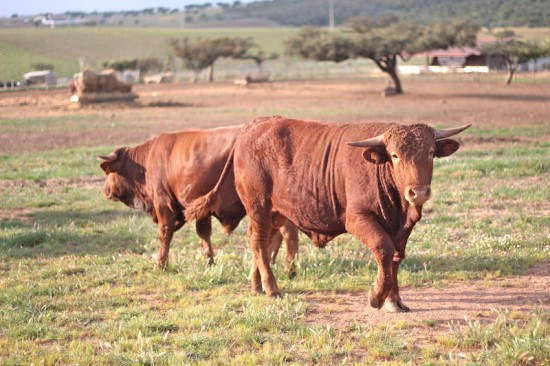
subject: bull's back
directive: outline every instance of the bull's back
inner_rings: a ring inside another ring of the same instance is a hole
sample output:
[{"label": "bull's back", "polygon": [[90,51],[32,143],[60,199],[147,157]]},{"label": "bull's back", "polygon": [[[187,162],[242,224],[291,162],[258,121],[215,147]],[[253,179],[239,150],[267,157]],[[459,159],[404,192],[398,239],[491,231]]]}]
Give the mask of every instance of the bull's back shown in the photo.
[{"label": "bull's back", "polygon": [[[163,134],[157,138],[149,156],[148,163],[154,184],[162,184],[167,185],[182,206],[205,194],[213,188],[219,179],[234,143],[241,130],[241,127],[227,127],[209,130],[192,130]],[[231,179],[231,185],[224,190],[226,195],[233,194],[236,198],[236,192],[233,185],[233,179]],[[229,202],[235,197],[230,197]]]}]

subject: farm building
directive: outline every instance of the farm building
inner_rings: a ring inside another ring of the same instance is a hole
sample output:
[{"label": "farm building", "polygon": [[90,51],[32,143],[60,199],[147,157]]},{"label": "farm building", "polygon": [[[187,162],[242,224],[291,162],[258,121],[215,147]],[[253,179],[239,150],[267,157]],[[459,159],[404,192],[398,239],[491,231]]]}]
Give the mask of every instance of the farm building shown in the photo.
[{"label": "farm building", "polygon": [[44,84],[48,86],[52,86],[56,85],[57,81],[57,76],[55,72],[51,70],[45,70],[41,71],[34,71],[26,73],[23,75],[26,85],[35,85]]},{"label": "farm building", "polygon": [[503,58],[499,55],[494,55],[482,53],[478,48],[466,47],[450,47],[446,49],[437,49],[417,54],[417,56],[422,56],[426,57],[426,62],[428,66],[439,66],[455,68],[478,67],[486,67],[492,70],[498,70],[506,68]]}]

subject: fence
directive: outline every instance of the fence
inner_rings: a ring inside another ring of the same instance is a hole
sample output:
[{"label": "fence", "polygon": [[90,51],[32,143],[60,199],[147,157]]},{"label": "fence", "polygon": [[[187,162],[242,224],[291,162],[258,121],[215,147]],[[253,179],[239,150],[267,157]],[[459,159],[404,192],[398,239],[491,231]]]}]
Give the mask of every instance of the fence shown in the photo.
[{"label": "fence", "polygon": [[[221,60],[214,65],[214,79],[218,81],[230,81],[260,74],[269,74],[272,81],[283,80],[306,80],[355,79],[380,78],[390,80],[389,76],[383,72],[371,62],[366,60],[356,60],[339,63],[328,62],[296,61],[277,60],[266,62],[261,69],[252,61]],[[506,72],[481,69],[477,70],[444,70],[449,72],[435,72],[429,68],[413,65],[403,65],[399,78],[406,79],[413,78],[425,80],[436,80],[482,82],[504,82],[506,78]],[[516,72],[513,83],[550,83],[550,71],[534,72]],[[174,81],[188,81],[194,78],[198,81],[206,81],[208,76],[205,71],[197,75],[193,72],[188,70],[181,70],[174,73]],[[68,86],[69,77],[59,77],[57,83],[58,88]],[[22,88],[15,82],[0,86],[0,90],[14,87]]]}]

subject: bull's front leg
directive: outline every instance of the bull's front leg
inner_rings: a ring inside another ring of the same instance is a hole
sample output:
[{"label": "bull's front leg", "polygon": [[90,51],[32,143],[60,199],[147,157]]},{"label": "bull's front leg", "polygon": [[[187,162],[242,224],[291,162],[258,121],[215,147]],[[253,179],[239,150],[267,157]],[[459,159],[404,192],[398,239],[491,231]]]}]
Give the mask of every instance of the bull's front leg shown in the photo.
[{"label": "bull's front leg", "polygon": [[398,276],[398,269],[401,262],[404,258],[404,253],[400,253],[396,252],[393,259],[392,264],[392,274],[393,286],[384,304],[384,309],[388,312],[395,312],[393,313],[402,312],[409,312],[410,308],[404,304],[401,298],[399,293]]},{"label": "bull's front leg", "polygon": [[214,264],[214,253],[211,242],[212,225],[211,222],[211,215],[209,215],[204,218],[196,221],[196,231],[201,240],[203,248],[204,254],[208,259],[209,266]]},{"label": "bull's front leg", "polygon": [[395,251],[393,240],[379,224],[376,220],[367,216],[357,215],[349,215],[346,224],[346,229],[364,243],[372,252],[376,260],[378,267],[377,277],[374,285],[370,287],[368,294],[369,303],[371,307],[379,309],[383,306],[386,299],[392,290],[394,285],[394,279],[392,275],[392,265]]},{"label": "bull's front leg", "polygon": [[286,258],[285,271],[290,279],[295,277],[297,273],[296,265],[299,243],[298,230],[291,222],[287,220],[284,225],[279,228],[273,228],[270,243],[270,253],[271,263],[275,265],[277,256],[284,238],[286,252]]},{"label": "bull's front leg", "polygon": [[299,235],[298,228],[288,220],[280,229],[280,231],[282,234],[285,242],[287,255],[286,261],[285,272],[288,274],[289,278],[293,278],[297,275],[296,261],[298,260],[299,240]]},{"label": "bull's front leg", "polygon": [[398,270],[401,263],[405,258],[406,244],[416,222],[420,220],[421,216],[421,209],[416,207],[411,207],[405,223],[399,231],[395,238],[395,252],[392,263],[392,276],[394,285],[384,305],[385,310],[389,312],[409,312],[410,308],[404,304],[399,294],[398,275]]}]

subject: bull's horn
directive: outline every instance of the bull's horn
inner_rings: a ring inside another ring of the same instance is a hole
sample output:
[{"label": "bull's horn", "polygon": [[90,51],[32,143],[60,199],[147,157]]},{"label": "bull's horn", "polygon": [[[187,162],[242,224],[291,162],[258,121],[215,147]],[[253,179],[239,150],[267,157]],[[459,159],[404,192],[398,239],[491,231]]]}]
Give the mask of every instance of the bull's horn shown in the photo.
[{"label": "bull's horn", "polygon": [[438,140],[446,138],[457,134],[465,130],[471,126],[471,124],[469,124],[464,126],[456,128],[450,129],[435,129],[434,127],[435,133],[435,139]]},{"label": "bull's horn", "polygon": [[384,134],[382,134],[375,137],[365,140],[353,142],[350,142],[346,143],[350,146],[357,147],[377,147],[384,146]]},{"label": "bull's horn", "polygon": [[116,161],[118,156],[117,155],[116,153],[112,153],[109,155],[99,155],[98,157],[106,161]]}]

